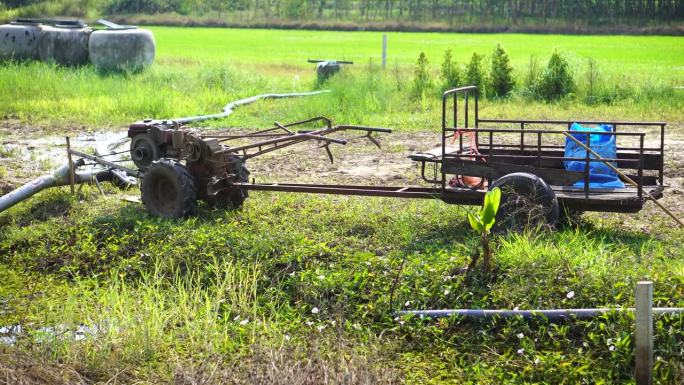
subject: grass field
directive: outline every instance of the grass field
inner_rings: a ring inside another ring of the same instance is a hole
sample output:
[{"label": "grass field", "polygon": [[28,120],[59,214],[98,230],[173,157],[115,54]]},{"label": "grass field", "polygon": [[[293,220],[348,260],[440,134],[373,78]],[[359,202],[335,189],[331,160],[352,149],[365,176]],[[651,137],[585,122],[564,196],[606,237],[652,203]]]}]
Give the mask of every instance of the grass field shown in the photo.
[{"label": "grass field", "polygon": [[[451,49],[462,66],[474,51],[488,56],[499,41],[509,52],[520,90],[532,55],[542,67],[553,50],[557,49],[567,57],[575,74],[577,88],[575,97],[556,103],[533,102],[519,94],[507,101],[490,103],[483,107],[490,116],[519,116],[575,119],[581,116],[599,119],[677,120],[684,105],[684,90],[674,88],[684,85],[682,38],[658,36],[576,36],[542,35],[390,33],[388,71],[379,71],[381,34],[373,32],[331,32],[155,27],[158,48],[157,63],[147,72],[132,75],[100,74],[92,68],[62,69],[42,64],[0,66],[0,115],[31,127],[66,129],[120,127],[144,117],[166,118],[218,111],[226,103],[237,98],[261,93],[309,90],[315,87],[315,77],[307,58],[332,58],[353,60],[357,63],[348,69],[348,79],[325,85],[336,92],[313,100],[285,102],[270,106],[257,105],[225,123],[237,126],[261,124],[275,120],[289,120],[307,114],[323,114],[352,123],[386,124],[403,129],[423,130],[434,123],[434,110],[439,108],[439,87],[423,101],[409,95],[412,72],[419,52],[426,51],[438,84],[437,74],[444,50]],[[604,95],[606,102],[587,104],[586,66],[590,56],[598,63],[597,94]]]},{"label": "grass field", "polygon": [[[401,66],[413,66],[420,52],[425,52],[430,60],[437,66],[447,48],[453,50],[456,60],[465,63],[473,52],[490,54],[498,42],[509,51],[513,66],[522,70],[528,63],[530,55],[545,61],[556,48],[569,55],[572,61],[578,63],[587,58],[594,58],[610,73],[629,74],[641,79],[656,78],[684,82],[684,69],[681,62],[684,55],[683,38],[670,36],[581,36],[509,34],[421,33],[389,32],[388,37],[388,59],[391,65],[395,60]],[[203,62],[218,61],[224,63],[245,63],[256,66],[260,63],[276,66],[311,68],[304,61],[309,58],[334,58],[340,60],[352,60],[364,65],[371,59],[379,64],[381,57],[382,32],[354,32],[275,30],[188,28],[179,33],[176,27],[153,27],[153,31],[157,39],[160,59],[174,60],[182,57]]]},{"label": "grass field", "polygon": [[[479,237],[469,230],[465,208],[432,201],[253,192],[241,210],[215,210],[201,204],[197,217],[168,221],[150,216],[141,204],[130,201],[140,193],[106,186],[104,196],[92,185],[72,195],[67,187],[46,191],[0,214],[0,382],[23,384],[112,383],[343,384],[604,384],[631,383],[634,368],[633,315],[610,314],[590,320],[549,321],[446,319],[438,321],[396,316],[395,310],[429,308],[579,308],[632,306],[634,282],[645,278],[655,281],[654,306],[684,308],[684,233],[650,203],[639,214],[586,213],[575,227],[494,236],[494,272],[460,273],[478,247]],[[62,135],[89,132],[119,132],[130,122],[147,117],[165,118],[217,111],[228,101],[265,92],[305,91],[316,88],[309,57],[333,57],[359,63],[325,85],[333,93],[306,99],[263,102],[237,110],[230,118],[204,126],[258,127],[323,114],[342,122],[395,127],[394,134],[381,136],[382,150],[358,141],[333,149],[337,158],[332,166],[321,150],[249,161],[249,169],[258,180],[404,185],[418,183],[418,171],[405,155],[435,146],[440,119],[439,88],[419,99],[409,96],[412,68],[421,49],[426,51],[436,72],[444,49],[452,48],[461,64],[474,51],[488,54],[499,41],[508,49],[518,76],[523,76],[530,55],[537,55],[543,64],[554,47],[568,55],[580,87],[577,96],[553,103],[536,102],[516,93],[510,100],[484,100],[480,116],[503,117],[668,120],[664,182],[670,186],[662,203],[684,217],[683,94],[672,87],[684,83],[682,38],[648,37],[426,34],[390,33],[390,64],[385,73],[368,61],[378,62],[381,33],[154,28],[159,50],[156,65],[140,74],[101,74],[91,67],[68,69],[39,63],[0,65],[0,191],[61,164]],[[655,320],[655,377],[658,384],[684,383],[684,316],[662,316]],[[629,91],[610,103],[587,104],[582,95],[583,62],[588,56],[598,60],[605,88],[613,84]],[[55,144],[56,152],[43,152],[41,143]]]}]

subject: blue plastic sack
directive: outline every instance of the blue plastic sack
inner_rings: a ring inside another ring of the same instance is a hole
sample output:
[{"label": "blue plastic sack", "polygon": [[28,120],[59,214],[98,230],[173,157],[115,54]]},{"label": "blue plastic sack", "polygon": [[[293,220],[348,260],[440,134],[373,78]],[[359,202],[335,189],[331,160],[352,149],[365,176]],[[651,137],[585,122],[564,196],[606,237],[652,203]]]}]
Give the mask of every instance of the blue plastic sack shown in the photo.
[{"label": "blue plastic sack", "polygon": [[[614,171],[604,163],[600,162],[590,162],[589,173],[589,188],[622,188],[625,186]],[[594,151],[602,158],[613,159],[617,158],[616,138],[615,135],[589,134],[590,143],[589,147]],[[565,158],[586,158],[586,152],[584,148],[580,146],[569,138],[566,138],[565,149]],[[604,124],[597,127],[584,127],[575,122],[569,130],[574,131],[613,132],[613,126]],[[586,161],[564,161],[565,170],[573,171],[584,172]],[[586,134],[576,133],[572,133],[573,137],[583,143],[586,143]],[[573,187],[579,187],[584,188],[584,179],[575,183]],[[596,159],[596,157],[590,153],[590,159]],[[617,165],[613,162],[609,162],[614,166]]]}]

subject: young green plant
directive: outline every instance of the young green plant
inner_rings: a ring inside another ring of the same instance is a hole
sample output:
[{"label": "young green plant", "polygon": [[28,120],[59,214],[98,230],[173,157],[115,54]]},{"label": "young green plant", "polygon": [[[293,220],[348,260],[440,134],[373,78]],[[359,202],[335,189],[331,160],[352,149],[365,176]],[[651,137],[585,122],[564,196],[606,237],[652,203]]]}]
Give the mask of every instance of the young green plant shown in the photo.
[{"label": "young green plant", "polygon": [[[485,272],[490,270],[490,263],[491,251],[489,247],[489,241],[488,236],[496,220],[496,214],[500,205],[501,191],[498,186],[485,194],[483,205],[478,215],[476,216],[469,212],[468,218],[471,228],[479,233],[482,247],[482,251]],[[477,262],[479,256],[476,252],[468,268],[469,271],[473,269]]]}]

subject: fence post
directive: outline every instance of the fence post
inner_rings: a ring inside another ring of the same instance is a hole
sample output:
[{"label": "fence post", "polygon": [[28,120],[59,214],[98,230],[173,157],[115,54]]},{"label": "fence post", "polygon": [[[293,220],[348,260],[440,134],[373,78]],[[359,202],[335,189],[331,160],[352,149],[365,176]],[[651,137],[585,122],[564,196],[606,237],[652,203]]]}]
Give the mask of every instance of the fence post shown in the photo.
[{"label": "fence post", "polygon": [[386,68],[387,56],[387,35],[385,34],[383,34],[382,43],[382,69],[384,69]]},{"label": "fence post", "polygon": [[635,292],[635,343],[636,347],[635,362],[635,377],[637,385],[652,385],[653,353],[653,285],[651,281],[640,281],[636,283]]}]

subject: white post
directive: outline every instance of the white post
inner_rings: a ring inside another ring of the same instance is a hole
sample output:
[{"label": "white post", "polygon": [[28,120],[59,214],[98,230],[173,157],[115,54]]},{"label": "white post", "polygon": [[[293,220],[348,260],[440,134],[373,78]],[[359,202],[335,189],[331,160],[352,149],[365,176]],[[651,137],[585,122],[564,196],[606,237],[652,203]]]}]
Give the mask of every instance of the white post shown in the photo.
[{"label": "white post", "polygon": [[387,35],[385,34],[383,34],[382,45],[382,68],[384,69],[386,68],[387,56]]},{"label": "white post", "polygon": [[653,285],[651,281],[641,281],[636,283],[635,292],[635,313],[636,317],[635,334],[636,355],[635,362],[635,377],[637,385],[652,385],[653,355],[653,310],[652,306],[653,294]]}]

